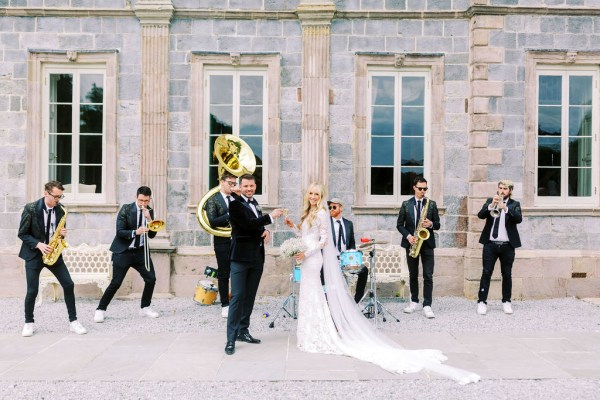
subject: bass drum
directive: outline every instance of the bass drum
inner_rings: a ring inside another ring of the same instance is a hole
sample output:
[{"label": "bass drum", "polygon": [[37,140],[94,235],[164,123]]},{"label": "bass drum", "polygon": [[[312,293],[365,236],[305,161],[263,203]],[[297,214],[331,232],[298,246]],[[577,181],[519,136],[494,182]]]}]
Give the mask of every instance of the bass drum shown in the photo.
[{"label": "bass drum", "polygon": [[202,280],[198,282],[195,290],[195,294],[193,300],[201,305],[211,305],[215,304],[217,297],[218,289],[211,280]]}]

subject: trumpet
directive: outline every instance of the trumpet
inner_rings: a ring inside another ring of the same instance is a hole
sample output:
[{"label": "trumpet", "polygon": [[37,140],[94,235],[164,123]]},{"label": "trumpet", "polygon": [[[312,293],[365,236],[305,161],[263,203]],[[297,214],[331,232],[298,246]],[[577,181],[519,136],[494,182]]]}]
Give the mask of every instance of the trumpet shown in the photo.
[{"label": "trumpet", "polygon": [[[498,209],[498,201],[492,210],[490,210],[490,215],[494,218],[499,218],[501,214],[501,210]],[[496,195],[499,196],[500,194],[498,191]]]}]

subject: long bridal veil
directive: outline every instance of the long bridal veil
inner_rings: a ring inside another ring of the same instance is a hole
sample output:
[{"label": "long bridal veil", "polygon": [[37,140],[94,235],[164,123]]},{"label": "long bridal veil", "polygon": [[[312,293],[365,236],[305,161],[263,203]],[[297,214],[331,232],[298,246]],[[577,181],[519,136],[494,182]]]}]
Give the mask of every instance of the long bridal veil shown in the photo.
[{"label": "long bridal veil", "polygon": [[[463,384],[479,381],[480,377],[475,373],[441,364],[447,358],[438,350],[407,350],[376,329],[362,314],[348,290],[337,260],[337,254],[333,245],[329,239],[323,251],[324,272],[325,282],[327,289],[327,299],[331,316],[339,335],[339,344],[343,353],[354,358],[373,363],[391,372],[400,373],[417,372],[423,370],[434,372],[453,379]],[[326,224],[328,229],[328,238],[332,237],[330,224]]]}]

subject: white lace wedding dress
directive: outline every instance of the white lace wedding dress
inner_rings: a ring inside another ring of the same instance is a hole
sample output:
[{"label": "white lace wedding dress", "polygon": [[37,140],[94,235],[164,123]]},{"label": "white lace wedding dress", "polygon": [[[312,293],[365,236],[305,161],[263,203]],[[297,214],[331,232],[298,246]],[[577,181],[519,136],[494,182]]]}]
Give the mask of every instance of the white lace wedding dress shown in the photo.
[{"label": "white lace wedding dress", "polygon": [[[307,247],[302,265],[298,311],[297,334],[297,341],[299,349],[306,352],[345,355],[376,364],[389,371],[396,373],[416,372],[425,369],[452,378],[463,384],[477,382],[480,378],[477,374],[441,364],[447,358],[438,350],[407,350],[378,331],[362,314],[351,295],[338,264],[336,253],[330,240],[331,234],[327,211],[323,209],[318,212],[317,217],[310,228],[305,220],[298,231]],[[321,284],[320,275],[321,265],[323,266],[327,293],[327,300]]]}]

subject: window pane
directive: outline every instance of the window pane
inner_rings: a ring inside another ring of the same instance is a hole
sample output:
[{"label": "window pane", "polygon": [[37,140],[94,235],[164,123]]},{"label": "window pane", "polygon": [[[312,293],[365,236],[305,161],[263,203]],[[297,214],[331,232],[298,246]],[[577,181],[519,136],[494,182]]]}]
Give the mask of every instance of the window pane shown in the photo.
[{"label": "window pane", "polygon": [[372,105],[394,105],[395,77],[387,76],[374,76],[372,79]]},{"label": "window pane", "polygon": [[80,74],[80,103],[95,103],[99,104],[103,103],[103,75],[99,74]]},{"label": "window pane", "polygon": [[372,135],[379,135],[394,136],[394,115],[395,115],[393,107],[381,107],[372,107],[372,111],[371,132]]},{"label": "window pane", "polygon": [[371,166],[394,166],[394,137],[372,137],[371,142]]},{"label": "window pane", "polygon": [[424,166],[424,139],[420,138],[402,137],[401,142],[401,166]]},{"label": "window pane", "polygon": [[561,166],[561,142],[560,138],[548,137],[538,138],[538,166]]},{"label": "window pane", "polygon": [[[253,173],[254,177],[255,175],[257,188],[255,194],[259,195],[263,194],[262,185],[263,187],[263,171],[262,167],[257,166],[256,171]],[[257,165],[259,160],[257,158]],[[262,165],[262,161],[261,159],[261,163]]]},{"label": "window pane", "polygon": [[210,99],[209,104],[220,104],[231,105],[233,102],[233,78],[231,75],[225,76],[216,75],[212,75],[210,78]]},{"label": "window pane", "polygon": [[402,107],[402,136],[424,136],[424,108],[420,107]]},{"label": "window pane", "polygon": [[424,173],[424,168],[414,167],[404,167],[400,169],[401,181],[401,195],[414,195],[413,184],[414,180],[416,176],[422,176]]},{"label": "window pane", "polygon": [[577,106],[575,107],[569,107],[569,136],[591,136],[592,120],[592,106]]},{"label": "window pane", "polygon": [[373,167],[371,170],[371,195],[393,195],[394,183],[393,174],[394,176],[394,168],[390,168]]},{"label": "window pane", "polygon": [[232,106],[210,106],[210,135],[232,134]]},{"label": "window pane", "polygon": [[71,184],[71,165],[61,165],[49,164],[49,180],[55,180],[59,181],[64,184]]},{"label": "window pane", "polygon": [[241,106],[240,109],[240,135],[254,134],[255,135],[262,135],[263,131],[263,106]]},{"label": "window pane", "polygon": [[49,157],[48,162],[53,163],[70,164],[72,161],[72,135],[49,135]]},{"label": "window pane", "polygon": [[103,140],[102,136],[94,135],[80,135],[80,164],[102,164],[102,148]]},{"label": "window pane", "polygon": [[240,76],[240,105],[263,105],[263,76]]},{"label": "window pane", "polygon": [[425,94],[424,90],[425,86],[425,77],[403,77],[402,82],[402,106],[423,106]]},{"label": "window pane", "polygon": [[569,105],[592,105],[592,89],[593,85],[591,76],[569,76]]},{"label": "window pane", "polygon": [[210,167],[209,168],[209,177],[208,184],[209,188],[214,188],[212,187],[219,185],[218,168],[217,166],[212,166]]},{"label": "window pane", "polygon": [[562,101],[562,76],[543,76],[543,75],[539,77],[539,84],[538,88],[539,92],[538,105],[560,105]]},{"label": "window pane", "polygon": [[49,133],[72,133],[72,105],[60,105],[52,104],[49,108]]},{"label": "window pane", "polygon": [[591,180],[592,172],[591,168],[569,168],[568,186],[569,192],[569,196],[584,197],[591,196]]},{"label": "window pane", "polygon": [[71,103],[73,102],[73,76],[69,74],[50,74],[50,102]]},{"label": "window pane", "polygon": [[538,196],[561,196],[561,172],[560,168],[538,168]]},{"label": "window pane", "polygon": [[592,143],[591,138],[569,138],[569,167],[591,167],[591,157]]},{"label": "window pane", "polygon": [[538,135],[561,135],[561,123],[562,119],[561,114],[561,107],[547,106],[540,106],[538,109]]},{"label": "window pane", "polygon": [[240,136],[240,138],[246,142],[251,148],[253,153],[254,153],[257,158],[257,164],[259,160],[261,165],[262,165],[262,155],[263,155],[262,151],[263,141],[262,136]]},{"label": "window pane", "polygon": [[80,133],[102,133],[103,129],[103,105],[82,105],[80,109]]},{"label": "window pane", "polygon": [[80,193],[84,192],[93,193],[101,193],[102,191],[101,183],[102,183],[102,166],[81,166],[79,169],[79,179],[80,183],[79,188]]}]

